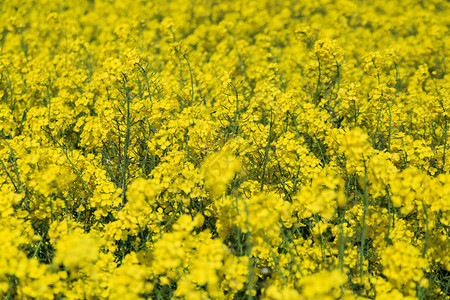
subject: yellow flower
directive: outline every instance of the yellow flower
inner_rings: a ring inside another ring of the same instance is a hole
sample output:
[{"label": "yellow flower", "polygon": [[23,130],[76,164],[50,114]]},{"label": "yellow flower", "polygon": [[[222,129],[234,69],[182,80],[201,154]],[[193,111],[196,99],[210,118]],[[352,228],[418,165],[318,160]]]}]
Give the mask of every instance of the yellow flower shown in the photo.
[{"label": "yellow flower", "polygon": [[424,271],[428,264],[425,258],[422,257],[419,249],[405,242],[394,242],[394,244],[386,249],[382,255],[383,274],[384,274],[392,285],[393,286],[403,291],[407,295],[415,296],[417,286],[424,278]]},{"label": "yellow flower", "polygon": [[76,273],[78,271],[89,272],[89,271],[98,259],[99,243],[97,239],[91,235],[83,233],[79,230],[74,230],[65,236],[59,239],[55,246],[56,250],[54,261],[55,264],[62,264],[68,270]]},{"label": "yellow flower", "polygon": [[211,193],[212,196],[216,198],[221,196],[226,190],[228,184],[239,170],[241,165],[239,160],[234,157],[230,152],[223,151],[223,152],[214,153],[206,158],[201,168],[201,171],[205,179],[205,184],[207,188]]}]

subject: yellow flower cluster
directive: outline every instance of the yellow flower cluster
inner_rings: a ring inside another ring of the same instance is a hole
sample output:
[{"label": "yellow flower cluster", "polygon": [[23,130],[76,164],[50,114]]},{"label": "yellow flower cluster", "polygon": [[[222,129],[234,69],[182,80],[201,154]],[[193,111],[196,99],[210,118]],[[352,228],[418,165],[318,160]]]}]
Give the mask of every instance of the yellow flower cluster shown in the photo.
[{"label": "yellow flower cluster", "polygon": [[448,131],[450,124],[450,2],[443,0],[366,1],[352,0],[260,0],[210,1],[10,0],[0,3],[0,263],[0,297],[6,299],[443,299],[450,298],[450,152]]},{"label": "yellow flower cluster", "polygon": [[233,178],[235,174],[240,168],[240,161],[234,158],[231,153],[223,152],[219,152],[211,155],[206,158],[201,168],[202,174],[205,181],[205,186],[210,192],[213,197],[218,197],[222,195],[226,190],[227,185]]}]

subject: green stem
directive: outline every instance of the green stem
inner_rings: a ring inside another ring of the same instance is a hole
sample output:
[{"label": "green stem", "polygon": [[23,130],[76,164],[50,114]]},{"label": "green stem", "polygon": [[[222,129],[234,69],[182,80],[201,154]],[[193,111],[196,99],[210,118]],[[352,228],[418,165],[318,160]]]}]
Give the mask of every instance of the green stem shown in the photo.
[{"label": "green stem", "polygon": [[444,136],[444,143],[443,154],[442,165],[442,169],[443,171],[445,166],[446,152],[447,141],[448,123],[448,119],[446,115],[445,117],[445,122],[444,127],[445,125],[444,131],[445,129]]},{"label": "green stem", "polygon": [[425,232],[425,239],[423,248],[422,253],[422,257],[425,257],[427,250],[428,246],[429,234],[429,221],[427,209],[426,205],[422,199],[422,205],[424,210],[425,218],[426,231]]},{"label": "green stem", "polygon": [[252,248],[251,237],[250,225],[249,220],[249,215],[247,203],[244,201],[245,210],[246,214],[246,228],[248,235],[246,240],[245,249],[245,253],[248,258],[248,273],[247,294],[247,299],[253,299],[253,294],[254,280],[253,259],[251,252]]},{"label": "green stem", "polygon": [[277,268],[279,274],[282,279],[285,286],[287,286],[287,281],[283,273],[279,263],[278,258],[274,251],[269,239],[268,238],[266,234],[264,232],[264,238],[267,244],[269,245],[272,256],[274,260],[275,265]]},{"label": "green stem", "polygon": [[271,110],[271,118],[270,122],[269,133],[265,150],[264,158],[263,167],[261,179],[260,191],[262,192],[263,191],[264,181],[266,170],[267,163],[268,159],[270,146],[272,135],[273,119],[273,115]]},{"label": "green stem", "polygon": [[[344,208],[340,213],[340,231],[339,252],[339,268],[343,271],[344,260],[345,248],[345,237],[343,224],[345,220],[347,201],[346,202]],[[350,190],[350,179],[347,180],[346,196],[346,200],[348,199]]]},{"label": "green stem", "polygon": [[131,125],[130,110],[130,106],[131,98],[128,87],[126,85],[126,78],[124,81],[124,86],[126,94],[126,129],[124,149],[124,155],[122,169],[122,205],[125,205],[126,201],[127,180],[126,175],[127,177],[128,163],[129,165],[128,150],[130,142],[130,129]]},{"label": "green stem", "polygon": [[362,277],[363,270],[364,254],[365,243],[366,235],[366,218],[368,207],[368,182],[366,165],[364,164],[365,165],[364,186],[364,203],[363,220],[363,224],[361,236],[360,260],[360,277]]},{"label": "green stem", "polygon": [[10,109],[12,113],[14,108],[13,94],[12,81],[11,83],[10,75],[8,69],[4,63],[2,61],[1,63],[5,69],[6,74],[8,79],[10,95]]},{"label": "green stem", "polygon": [[183,54],[183,58],[185,59],[190,73],[191,91],[191,101],[189,105],[190,106],[192,106],[194,102],[194,82],[192,69],[188,59],[186,56],[186,54]]}]

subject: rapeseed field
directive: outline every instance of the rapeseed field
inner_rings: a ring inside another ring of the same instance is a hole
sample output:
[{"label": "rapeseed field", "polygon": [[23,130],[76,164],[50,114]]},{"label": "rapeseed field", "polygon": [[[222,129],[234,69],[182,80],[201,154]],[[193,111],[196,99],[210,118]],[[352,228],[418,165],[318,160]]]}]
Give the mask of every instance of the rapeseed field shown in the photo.
[{"label": "rapeseed field", "polygon": [[3,299],[190,299],[448,299],[450,294],[450,159],[448,130],[450,125],[450,17],[450,2],[443,0],[323,0],[319,1],[267,0],[173,0],[167,1],[119,0],[2,0],[0,6],[0,294]]}]

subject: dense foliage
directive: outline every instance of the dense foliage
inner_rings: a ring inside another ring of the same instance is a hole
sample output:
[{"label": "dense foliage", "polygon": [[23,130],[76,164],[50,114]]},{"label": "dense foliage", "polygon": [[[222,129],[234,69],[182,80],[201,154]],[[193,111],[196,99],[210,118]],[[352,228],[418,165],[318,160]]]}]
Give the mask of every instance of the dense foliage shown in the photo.
[{"label": "dense foliage", "polygon": [[444,0],[365,1],[361,0],[312,1],[274,0],[218,1],[196,0],[149,1],[79,0],[0,0],[0,295],[6,299],[134,299],[138,298],[221,299],[436,299],[450,296],[450,172],[448,137],[450,101],[449,47],[450,3]]}]

